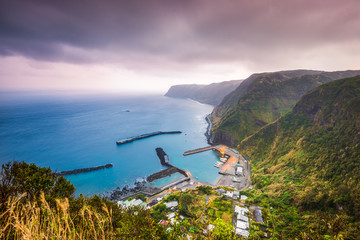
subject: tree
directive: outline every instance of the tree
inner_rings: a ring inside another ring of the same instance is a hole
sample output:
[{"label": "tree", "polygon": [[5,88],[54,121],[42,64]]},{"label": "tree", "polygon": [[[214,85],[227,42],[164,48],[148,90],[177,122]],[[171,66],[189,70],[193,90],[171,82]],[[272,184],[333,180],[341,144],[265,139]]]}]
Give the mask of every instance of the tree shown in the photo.
[{"label": "tree", "polygon": [[56,176],[56,174],[52,172],[50,168],[39,167],[34,164],[30,164],[23,162],[14,161],[2,165],[2,169],[0,175],[0,202],[5,203],[10,196],[17,196],[26,192],[26,199],[33,200],[38,198],[43,191],[46,197],[50,202],[56,198],[71,198],[74,196],[75,188],[71,183],[62,176]]},{"label": "tree", "polygon": [[226,223],[223,219],[219,218],[217,218],[214,222],[215,228],[212,233],[212,239],[236,239],[236,237],[233,230],[233,227]]}]

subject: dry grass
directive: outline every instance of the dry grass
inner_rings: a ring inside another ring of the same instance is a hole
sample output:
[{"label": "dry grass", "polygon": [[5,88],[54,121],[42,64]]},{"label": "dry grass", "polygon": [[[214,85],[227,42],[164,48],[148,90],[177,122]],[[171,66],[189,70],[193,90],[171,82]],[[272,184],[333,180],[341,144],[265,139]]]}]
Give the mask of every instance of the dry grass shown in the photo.
[{"label": "dry grass", "polygon": [[90,207],[85,205],[81,210],[79,214],[79,223],[75,225],[70,215],[69,204],[68,199],[56,199],[56,209],[51,209],[43,194],[42,193],[39,202],[23,202],[25,194],[18,197],[10,197],[7,203],[7,210],[0,215],[0,239],[59,239],[105,239],[113,239],[114,237],[112,226],[112,214],[104,204],[103,209],[105,214],[92,211]]}]

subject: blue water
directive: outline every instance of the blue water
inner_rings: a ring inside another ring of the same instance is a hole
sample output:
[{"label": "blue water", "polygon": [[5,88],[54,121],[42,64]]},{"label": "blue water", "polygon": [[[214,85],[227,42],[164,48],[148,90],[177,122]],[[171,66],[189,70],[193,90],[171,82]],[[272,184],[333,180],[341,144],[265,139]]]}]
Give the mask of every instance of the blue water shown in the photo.
[{"label": "blue water", "polygon": [[[219,176],[213,164],[217,159],[216,155],[211,151],[183,157],[183,151],[207,146],[206,139],[204,133],[208,127],[204,117],[212,111],[212,106],[202,104],[189,100],[176,99],[159,96],[135,96],[131,97],[111,96],[47,96],[19,95],[15,94],[2,94],[0,100],[0,163],[16,160],[32,163],[59,171],[96,166],[111,163],[115,164],[113,168],[75,175],[66,176],[75,185],[77,194],[81,193],[88,195],[105,192],[118,187],[133,183],[137,177],[144,177],[163,169],[155,152],[155,147],[162,147],[169,156],[172,164],[189,171],[200,180],[214,183]],[[171,131],[180,130],[183,134],[169,135],[161,135],[118,146],[114,143],[118,140],[155,131]]]}]

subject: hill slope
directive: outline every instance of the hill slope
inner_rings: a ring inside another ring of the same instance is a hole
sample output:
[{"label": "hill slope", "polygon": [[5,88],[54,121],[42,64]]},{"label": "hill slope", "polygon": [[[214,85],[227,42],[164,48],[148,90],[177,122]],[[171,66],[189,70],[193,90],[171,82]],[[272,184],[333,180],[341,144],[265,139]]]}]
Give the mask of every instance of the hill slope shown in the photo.
[{"label": "hill slope", "polygon": [[[360,228],[360,76],[334,81],[323,85],[311,91],[302,97],[291,112],[282,117],[277,121],[263,128],[255,134],[242,141],[239,145],[239,150],[252,158],[253,183],[259,194],[263,196],[273,205],[284,208],[282,212],[281,222],[278,226],[287,237],[296,233],[305,232],[310,235],[319,234],[315,239],[322,238],[326,235],[330,235],[334,237],[342,235],[346,239],[357,239]],[[290,206],[294,206],[300,211],[298,220],[296,210],[285,210]]]},{"label": "hill slope", "polygon": [[189,98],[197,101],[202,103],[209,104],[214,106],[219,104],[225,96],[231,92],[239,86],[242,80],[234,80],[230,81],[226,81],[218,83],[214,83],[207,85],[187,84],[189,85],[176,85],[171,87],[165,95],[165,96],[177,98]]},{"label": "hill slope", "polygon": [[211,119],[213,123],[213,142],[218,143],[223,143],[229,145],[235,145],[248,136],[254,133],[265,125],[274,121],[291,110],[300,97],[310,90],[322,84],[338,79],[360,75],[360,71],[325,72],[304,70],[296,70],[294,71],[287,71],[271,73],[254,74],[247,79],[243,81],[237,89],[225,97],[223,101],[214,109],[211,115]]}]

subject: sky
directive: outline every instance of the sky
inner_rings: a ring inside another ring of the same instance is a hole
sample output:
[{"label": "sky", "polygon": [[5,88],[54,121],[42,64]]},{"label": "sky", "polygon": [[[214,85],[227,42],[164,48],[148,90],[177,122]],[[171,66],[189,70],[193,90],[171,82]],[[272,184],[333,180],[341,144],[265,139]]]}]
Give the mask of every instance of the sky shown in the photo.
[{"label": "sky", "polygon": [[353,69],[360,69],[360,0],[160,0],[0,0],[0,90],[42,90],[46,91],[55,90],[107,91],[128,93],[135,92],[165,92],[171,85],[196,83],[201,84],[246,78],[253,73],[297,69],[310,69],[331,71]]}]

